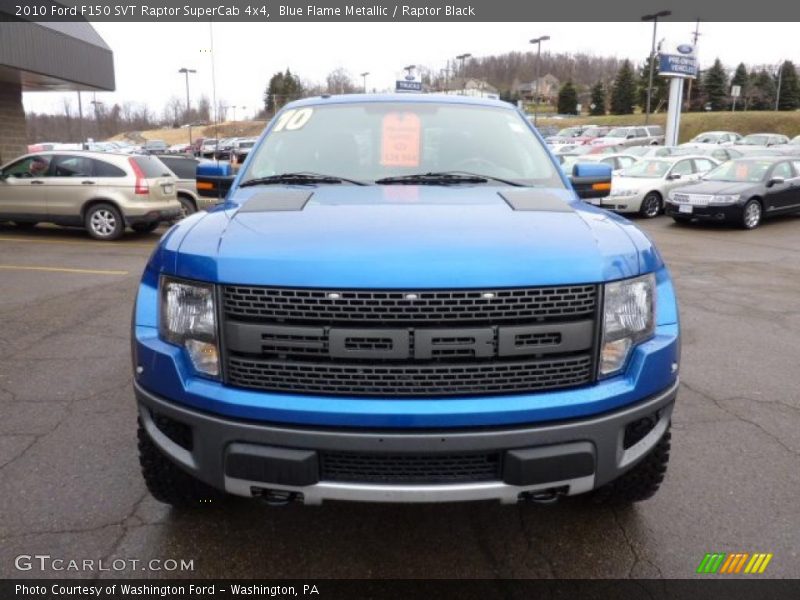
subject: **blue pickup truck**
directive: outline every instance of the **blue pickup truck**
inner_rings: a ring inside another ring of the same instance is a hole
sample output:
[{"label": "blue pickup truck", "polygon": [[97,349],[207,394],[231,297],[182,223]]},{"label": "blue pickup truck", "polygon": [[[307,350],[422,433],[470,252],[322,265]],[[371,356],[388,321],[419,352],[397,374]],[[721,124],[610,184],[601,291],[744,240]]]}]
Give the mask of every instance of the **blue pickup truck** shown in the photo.
[{"label": "blue pickup truck", "polygon": [[590,493],[598,501],[629,503],[652,497],[665,477],[670,445],[669,425],[677,390],[680,347],[678,310],[670,275],[653,243],[629,221],[580,200],[609,193],[611,174],[607,165],[578,164],[566,178],[524,115],[508,103],[459,96],[397,94],[307,98],[282,108],[234,178],[221,167],[197,178],[200,192],[220,194],[218,207],[186,218],[166,232],[147,264],[136,297],[132,336],[134,387],[139,409],[139,452],[144,478],[154,498],[176,506],[193,506],[227,494],[260,498],[271,504],[304,501],[441,502],[479,500],[551,502],[562,496]]}]

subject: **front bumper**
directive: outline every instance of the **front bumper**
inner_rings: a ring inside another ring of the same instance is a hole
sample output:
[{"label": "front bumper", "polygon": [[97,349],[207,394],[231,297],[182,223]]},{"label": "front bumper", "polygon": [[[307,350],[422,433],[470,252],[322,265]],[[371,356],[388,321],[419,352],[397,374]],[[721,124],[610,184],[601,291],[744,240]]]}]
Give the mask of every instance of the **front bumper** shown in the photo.
[{"label": "front bumper", "polygon": [[[512,504],[527,494],[557,494],[573,495],[587,492],[616,479],[650,452],[668,429],[678,385],[677,379],[669,387],[631,406],[591,417],[533,425],[487,429],[365,430],[301,427],[263,423],[218,416],[182,406],[155,395],[134,382],[140,417],[149,436],[165,455],[196,478],[232,494],[250,497],[273,491],[297,493],[305,503],[317,504],[325,500],[385,502],[445,502],[493,499]],[[372,460],[405,453],[432,457],[484,451],[499,453],[501,464],[497,479],[454,483],[389,484],[325,480],[319,459],[327,452],[345,452],[368,456]],[[626,427],[648,418],[652,428],[634,444],[626,443]],[[182,437],[168,436],[164,421],[190,432]]]},{"label": "front bumper", "polygon": [[608,196],[601,199],[599,206],[602,208],[616,212],[625,213],[632,213],[639,212],[644,195],[643,192],[635,195],[621,196]]},{"label": "front bumper", "polygon": [[669,216],[688,219],[694,219],[706,221],[731,222],[738,222],[742,220],[743,216],[743,205],[734,204],[730,205],[700,206],[692,206],[692,212],[688,213],[680,212],[678,203],[665,202],[665,213]]}]

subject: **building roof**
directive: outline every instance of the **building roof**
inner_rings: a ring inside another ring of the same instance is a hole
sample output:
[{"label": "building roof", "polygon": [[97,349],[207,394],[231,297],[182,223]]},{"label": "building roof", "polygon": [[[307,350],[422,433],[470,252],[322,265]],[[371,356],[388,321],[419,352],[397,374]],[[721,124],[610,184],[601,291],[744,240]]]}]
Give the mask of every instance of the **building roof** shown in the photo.
[{"label": "building roof", "polygon": [[115,87],[113,57],[111,49],[88,22],[66,22],[42,23],[0,18],[0,82],[19,83],[24,91],[58,91],[81,90],[112,91]]}]

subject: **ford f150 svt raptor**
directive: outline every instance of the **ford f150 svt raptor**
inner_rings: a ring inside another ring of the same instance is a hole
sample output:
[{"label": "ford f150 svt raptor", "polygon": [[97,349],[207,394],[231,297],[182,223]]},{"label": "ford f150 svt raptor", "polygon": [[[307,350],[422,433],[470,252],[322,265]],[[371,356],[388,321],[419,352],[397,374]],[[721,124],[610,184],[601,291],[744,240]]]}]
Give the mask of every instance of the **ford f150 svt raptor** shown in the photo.
[{"label": "ford f150 svt raptor", "polygon": [[139,409],[139,447],[144,479],[155,498],[174,505],[191,505],[223,492],[272,502],[337,500],[419,502],[495,499],[508,503],[592,492],[597,500],[632,502],[651,497],[663,480],[669,453],[669,425],[678,384],[679,332],[676,298],[668,271],[652,242],[630,222],[578,199],[608,194],[611,173],[607,165],[576,165],[568,180],[522,113],[507,103],[465,97],[403,94],[311,98],[289,104],[275,117],[236,176],[199,176],[197,188],[227,191],[219,207],[190,216],[168,231],[150,258],[138,289],[133,322],[134,385]]}]

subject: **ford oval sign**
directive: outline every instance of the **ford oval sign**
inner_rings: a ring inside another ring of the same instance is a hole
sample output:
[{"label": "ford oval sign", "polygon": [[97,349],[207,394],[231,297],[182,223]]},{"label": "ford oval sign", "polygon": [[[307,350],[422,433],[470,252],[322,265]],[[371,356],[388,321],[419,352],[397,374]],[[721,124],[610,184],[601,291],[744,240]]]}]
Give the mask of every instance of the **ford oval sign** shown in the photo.
[{"label": "ford oval sign", "polygon": [[682,44],[677,46],[677,49],[679,53],[684,54],[691,54],[693,51],[693,46],[686,44]]}]

